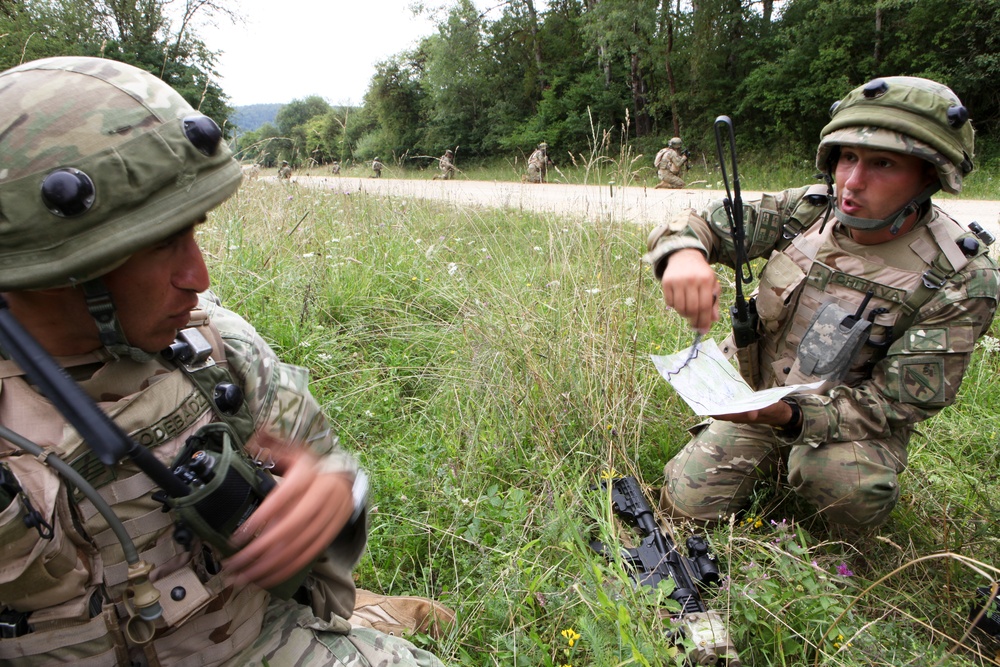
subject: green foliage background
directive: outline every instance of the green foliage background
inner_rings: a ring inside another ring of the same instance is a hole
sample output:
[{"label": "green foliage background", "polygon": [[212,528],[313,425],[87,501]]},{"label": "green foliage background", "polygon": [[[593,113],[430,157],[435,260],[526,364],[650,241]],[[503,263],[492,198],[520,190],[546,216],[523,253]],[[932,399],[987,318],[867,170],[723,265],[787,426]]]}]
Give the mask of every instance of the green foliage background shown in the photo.
[{"label": "green foliage background", "polygon": [[378,155],[386,164],[428,166],[447,148],[459,148],[459,163],[470,158],[524,158],[539,141],[546,141],[558,165],[587,147],[592,125],[608,128],[629,127],[619,140],[646,154],[653,154],[670,136],[681,135],[695,154],[713,154],[712,120],[724,112],[735,119],[742,149],[771,158],[810,159],[830,105],[852,88],[880,75],[908,75],[932,78],[951,86],[968,106],[979,135],[979,161],[997,160],[1000,123],[1000,93],[994,84],[1000,72],[1000,0],[701,0],[694,2],[676,0],[510,0],[485,7],[470,0],[457,0],[435,14],[437,33],[378,64],[360,110],[324,110],[303,100],[311,113],[325,113],[325,120],[310,124],[305,135],[281,128],[290,143],[261,142],[271,130],[245,135],[239,142],[249,156],[288,159],[297,166],[336,159],[363,162]]},{"label": "green foliage background", "polygon": [[234,13],[225,0],[205,0],[185,3],[179,16],[170,13],[166,0],[1,0],[0,5],[0,72],[29,60],[58,56],[78,56],[103,57],[128,63],[151,72],[172,86],[194,107],[212,118],[229,133],[226,121],[232,111],[227,97],[218,84],[218,74],[215,70],[217,54],[197,36],[193,25],[199,18],[234,18]]}]

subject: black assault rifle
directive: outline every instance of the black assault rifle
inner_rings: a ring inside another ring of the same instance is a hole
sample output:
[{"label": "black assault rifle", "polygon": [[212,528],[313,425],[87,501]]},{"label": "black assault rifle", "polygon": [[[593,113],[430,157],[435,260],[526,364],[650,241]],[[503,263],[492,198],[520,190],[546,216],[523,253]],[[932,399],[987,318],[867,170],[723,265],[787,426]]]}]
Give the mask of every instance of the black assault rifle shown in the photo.
[{"label": "black assault rifle", "polygon": [[[620,548],[620,556],[636,585],[656,588],[661,581],[670,580],[675,584],[669,596],[682,607],[676,618],[685,637],[693,647],[687,654],[691,665],[711,665],[722,664],[731,667],[740,667],[741,663],[737,653],[729,638],[726,627],[718,613],[707,608],[699,591],[699,586],[718,585],[719,571],[714,557],[710,552],[704,537],[697,535],[688,538],[686,545],[690,556],[685,557],[678,551],[674,542],[658,525],[635,477],[625,477],[601,482],[601,489],[610,491],[614,511],[622,520],[638,529],[642,536],[641,542],[636,548]],[[605,544],[595,540],[590,543],[591,548],[613,562],[614,555]]]}]

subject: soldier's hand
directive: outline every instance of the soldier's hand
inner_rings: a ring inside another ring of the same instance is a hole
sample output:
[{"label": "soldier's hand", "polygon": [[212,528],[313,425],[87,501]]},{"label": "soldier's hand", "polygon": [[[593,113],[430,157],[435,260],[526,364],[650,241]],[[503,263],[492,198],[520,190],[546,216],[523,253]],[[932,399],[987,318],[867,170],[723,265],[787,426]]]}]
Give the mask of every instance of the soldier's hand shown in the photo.
[{"label": "soldier's hand", "polygon": [[271,445],[270,450],[284,476],[255,511],[233,535],[232,541],[243,548],[223,562],[224,568],[235,583],[253,582],[263,588],[273,587],[290,578],[314,560],[338,535],[353,513],[352,475],[340,472],[319,472],[317,457],[306,449]]},{"label": "soldier's hand", "polygon": [[714,270],[701,251],[694,249],[683,249],[671,254],[662,277],[661,285],[666,305],[672,308],[689,321],[693,329],[700,333],[707,333],[712,324],[719,320],[719,302],[720,287]]},{"label": "soldier's hand", "polygon": [[714,419],[736,423],[781,426],[788,423],[792,416],[792,408],[783,400],[760,409],[746,412],[720,415],[713,415]]}]

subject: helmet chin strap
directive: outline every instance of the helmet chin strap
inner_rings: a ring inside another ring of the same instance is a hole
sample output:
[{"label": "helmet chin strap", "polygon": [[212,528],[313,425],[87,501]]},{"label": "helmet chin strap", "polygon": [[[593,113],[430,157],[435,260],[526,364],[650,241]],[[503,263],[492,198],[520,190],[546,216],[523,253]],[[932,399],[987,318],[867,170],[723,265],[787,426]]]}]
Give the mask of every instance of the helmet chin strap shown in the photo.
[{"label": "helmet chin strap", "polygon": [[96,278],[82,283],[87,307],[98,328],[100,340],[105,349],[116,359],[127,357],[141,363],[151,360],[155,355],[129,344],[117,316],[114,303],[109,291],[100,278]]},{"label": "helmet chin strap", "polygon": [[896,235],[910,215],[920,210],[923,205],[930,200],[931,196],[942,189],[939,181],[935,180],[932,184],[928,185],[923,191],[901,209],[888,217],[882,220],[862,218],[848,215],[839,208],[836,197],[832,198],[835,218],[849,228],[868,231],[880,230],[888,227],[891,234]]}]

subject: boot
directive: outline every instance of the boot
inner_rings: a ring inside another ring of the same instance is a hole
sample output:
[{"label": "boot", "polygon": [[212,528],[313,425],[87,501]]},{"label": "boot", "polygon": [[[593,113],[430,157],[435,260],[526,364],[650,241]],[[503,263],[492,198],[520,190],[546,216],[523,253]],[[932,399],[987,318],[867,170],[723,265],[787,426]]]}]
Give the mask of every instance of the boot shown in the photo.
[{"label": "boot", "polygon": [[371,628],[387,634],[398,636],[415,632],[429,635],[435,639],[439,639],[449,631],[456,619],[455,613],[447,607],[431,599],[413,596],[383,596],[357,588],[354,612],[349,621],[352,626],[357,627]]}]

